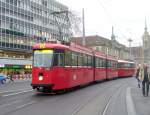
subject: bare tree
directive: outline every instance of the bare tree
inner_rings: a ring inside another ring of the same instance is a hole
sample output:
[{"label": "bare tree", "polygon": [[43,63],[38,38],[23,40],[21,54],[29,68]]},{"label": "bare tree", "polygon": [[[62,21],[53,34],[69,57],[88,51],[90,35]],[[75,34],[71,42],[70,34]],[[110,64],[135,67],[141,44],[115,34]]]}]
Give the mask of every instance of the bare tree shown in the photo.
[{"label": "bare tree", "polygon": [[71,24],[70,27],[71,30],[69,31],[71,31],[73,36],[80,35],[82,33],[81,28],[81,17],[77,14],[78,13],[74,11],[70,11],[69,16],[69,20]]},{"label": "bare tree", "polygon": [[[59,35],[58,41],[59,39],[59,41],[70,42],[70,41],[72,37],[73,36],[79,34],[81,34],[80,26],[81,24],[81,19],[74,11],[70,11],[66,10],[67,11],[58,11],[50,13],[53,14],[55,20],[56,26],[57,24]],[[68,32],[67,30],[67,35],[64,35],[64,31],[65,29],[63,28],[67,28]],[[62,20],[63,21],[59,21],[60,17]],[[64,36],[67,36],[67,38],[66,40]]]}]

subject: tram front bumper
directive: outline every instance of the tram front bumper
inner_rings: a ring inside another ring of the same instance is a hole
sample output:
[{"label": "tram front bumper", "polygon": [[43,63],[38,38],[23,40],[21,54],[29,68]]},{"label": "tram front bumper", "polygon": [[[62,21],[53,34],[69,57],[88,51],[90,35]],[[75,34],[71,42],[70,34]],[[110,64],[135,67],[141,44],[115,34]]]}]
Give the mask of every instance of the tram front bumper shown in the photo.
[{"label": "tram front bumper", "polygon": [[42,87],[43,88],[51,88],[55,85],[53,84],[31,84],[31,85],[33,88],[34,89]]}]

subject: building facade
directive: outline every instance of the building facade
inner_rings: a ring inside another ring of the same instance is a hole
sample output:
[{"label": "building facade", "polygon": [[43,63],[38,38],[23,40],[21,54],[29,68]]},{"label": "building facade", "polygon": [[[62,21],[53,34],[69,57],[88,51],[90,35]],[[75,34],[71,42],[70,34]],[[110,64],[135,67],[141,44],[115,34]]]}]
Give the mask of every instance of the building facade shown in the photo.
[{"label": "building facade", "polygon": [[[129,48],[128,48],[123,45],[119,43],[113,38],[113,41],[103,37],[96,35],[94,36],[86,36],[85,39],[85,46],[86,46],[93,49],[93,50],[100,51],[101,51],[107,54],[113,55],[118,57],[118,59],[122,59],[129,60],[130,56],[129,58]],[[76,37],[71,40],[77,44],[83,45],[82,44],[82,37]]]},{"label": "building facade", "polygon": [[[26,59],[26,64],[30,64],[31,66],[32,62],[31,60],[32,58],[32,45],[36,43],[47,42],[48,42],[54,39],[60,40],[60,38],[64,41],[69,41],[69,37],[68,37],[70,34],[68,30],[69,29],[69,25],[66,19],[66,16],[65,11],[68,11],[68,7],[54,0],[0,0],[0,57],[3,58],[10,60],[10,58],[14,59],[15,58],[21,61],[22,59]],[[0,62],[1,66],[6,64],[1,61]],[[54,15],[59,13],[57,12],[62,12],[58,15]],[[13,62],[9,64],[16,64]],[[23,64],[25,63],[21,63],[19,64]]]},{"label": "building facade", "polygon": [[146,63],[150,65],[150,37],[147,26],[146,22],[145,21],[144,35],[143,33],[142,40],[142,46],[132,47],[131,50],[132,55],[136,63],[138,64],[142,63],[143,58],[142,58],[144,55],[144,63]]},{"label": "building facade", "polygon": [[144,62],[150,65],[150,35],[149,35],[146,22],[145,23],[145,29],[144,33],[142,37],[143,44],[144,56]]}]

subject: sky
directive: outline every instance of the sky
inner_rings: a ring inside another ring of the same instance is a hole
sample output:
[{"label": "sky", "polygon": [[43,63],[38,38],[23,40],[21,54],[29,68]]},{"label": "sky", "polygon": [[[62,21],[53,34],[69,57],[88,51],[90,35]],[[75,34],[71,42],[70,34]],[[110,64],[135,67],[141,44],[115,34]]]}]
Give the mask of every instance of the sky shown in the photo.
[{"label": "sky", "polygon": [[82,16],[82,8],[84,8],[85,12],[85,34],[88,35],[97,35],[105,37],[109,39],[111,39],[111,33],[112,25],[114,28],[114,33],[116,37],[116,40],[123,44],[127,46],[129,46],[128,40],[130,37],[133,41],[131,45],[133,46],[137,46],[142,45],[142,36],[144,32],[145,22],[145,18],[146,20],[147,25],[148,29],[148,32],[150,32],[150,1],[148,0],[56,0],[58,1],[69,7],[69,9],[74,11],[80,16]]}]

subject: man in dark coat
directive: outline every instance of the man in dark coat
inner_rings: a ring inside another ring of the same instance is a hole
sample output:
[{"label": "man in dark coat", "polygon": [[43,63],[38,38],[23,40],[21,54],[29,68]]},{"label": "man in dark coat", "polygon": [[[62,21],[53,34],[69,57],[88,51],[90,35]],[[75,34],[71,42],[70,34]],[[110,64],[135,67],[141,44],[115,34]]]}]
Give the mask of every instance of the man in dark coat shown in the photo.
[{"label": "man in dark coat", "polygon": [[139,77],[140,67],[138,67],[136,72],[136,76],[135,76],[138,82],[138,86],[140,89],[140,82]]},{"label": "man in dark coat", "polygon": [[139,73],[141,78],[140,78],[142,81],[142,88],[143,96],[148,96],[149,92],[149,85],[150,77],[148,69],[148,66],[143,66],[145,67],[140,69],[140,73]]}]

